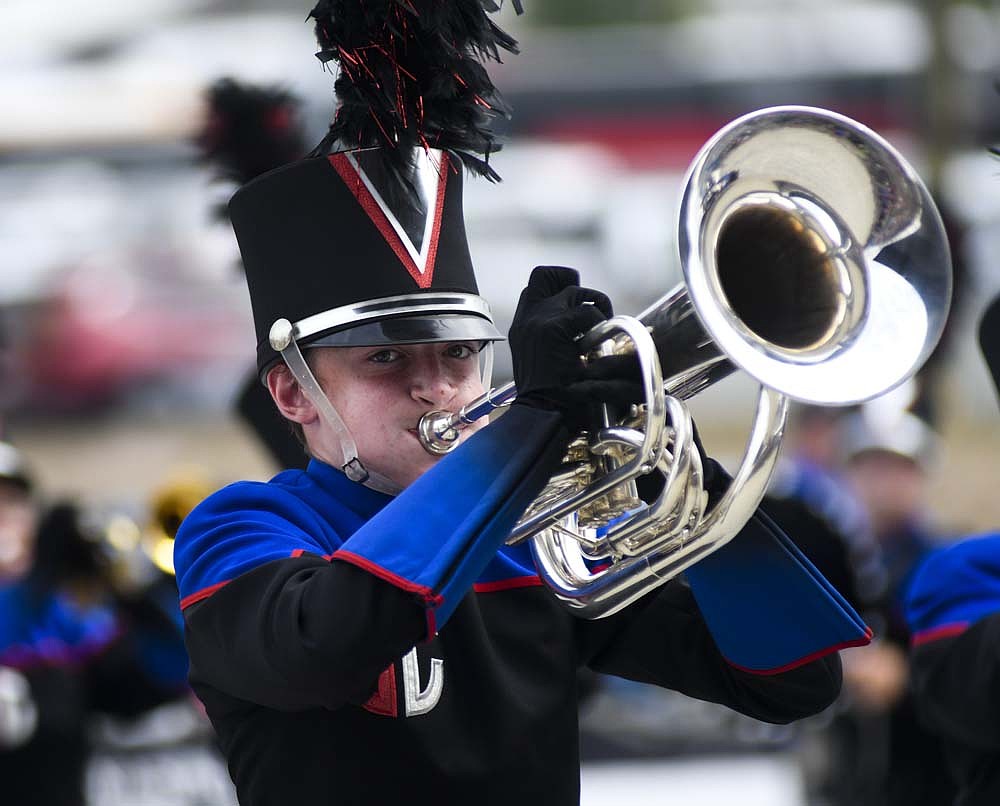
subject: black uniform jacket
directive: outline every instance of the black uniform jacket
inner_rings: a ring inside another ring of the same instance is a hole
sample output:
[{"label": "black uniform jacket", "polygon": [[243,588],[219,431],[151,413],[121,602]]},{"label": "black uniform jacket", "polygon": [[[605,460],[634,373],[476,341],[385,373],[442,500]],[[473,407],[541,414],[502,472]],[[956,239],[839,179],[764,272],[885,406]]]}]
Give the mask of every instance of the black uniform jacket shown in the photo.
[{"label": "black uniform jacket", "polygon": [[553,463],[530,446],[551,442],[551,420],[513,411],[466,443],[461,466],[446,458],[392,502],[322,464],[282,474],[267,484],[241,483],[222,490],[193,512],[178,535],[175,552],[191,665],[191,682],[215,725],[243,806],[428,802],[447,804],[578,803],[579,787],[576,679],[581,666],[675,689],[771,722],[786,722],[822,710],[840,691],[840,665],[836,653],[780,674],[764,675],[738,670],[722,658],[686,584],[672,581],[614,616],[592,622],[576,618],[541,585],[526,546],[503,547],[514,521],[540,486],[533,474],[549,475]]}]

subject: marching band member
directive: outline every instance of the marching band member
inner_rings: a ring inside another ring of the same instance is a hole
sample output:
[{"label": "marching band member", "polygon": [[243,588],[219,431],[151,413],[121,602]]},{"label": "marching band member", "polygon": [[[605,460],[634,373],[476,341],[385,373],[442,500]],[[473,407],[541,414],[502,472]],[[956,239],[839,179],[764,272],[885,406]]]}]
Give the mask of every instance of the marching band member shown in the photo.
[{"label": "marching band member", "polygon": [[763,516],[756,517],[726,549],[619,613],[593,622],[575,618],[543,587],[526,546],[504,546],[514,523],[547,482],[596,401],[629,402],[638,396],[633,378],[580,358],[576,337],[612,313],[607,296],[579,285],[575,270],[538,267],[523,291],[509,335],[518,397],[505,415],[465,430],[460,447],[442,459],[430,455],[419,441],[418,422],[430,410],[459,408],[485,390],[480,361],[500,335],[477,288],[462,218],[462,163],[489,175],[493,169],[473,156],[496,150],[483,110],[498,106],[493,87],[471,55],[514,46],[475,3],[324,3],[313,9],[324,57],[339,58],[341,111],[316,155],[266,174],[240,189],[229,204],[254,307],[260,376],[281,415],[298,429],[311,460],[305,470],[287,470],[267,482],[237,482],[210,496],[186,519],[176,538],[175,560],[194,686],[219,736],[242,804],[381,803],[428,797],[443,803],[579,802],[576,674],[580,667],[665,686],[773,722],[788,722],[824,709],[840,692],[839,647],[867,642],[871,635],[850,608]]},{"label": "marching band member", "polygon": [[[925,726],[941,740],[947,765],[958,787],[953,806],[986,806],[1000,800],[1000,733],[994,718],[1000,702],[1000,533],[995,532],[967,536],[935,551],[923,560],[905,594],[905,617],[911,634],[910,680],[915,706]],[[979,322],[978,341],[996,392],[1000,396],[1000,295],[991,300]]]},{"label": "marching band member", "polygon": [[186,656],[177,625],[124,606],[124,601],[114,595],[97,541],[84,532],[77,506],[67,503],[43,505],[21,453],[9,443],[0,442],[0,773],[6,802],[42,806],[80,806],[84,801],[84,770],[90,754],[89,719],[98,713],[132,718],[159,704],[188,696]]},{"label": "marching band member", "polygon": [[910,664],[914,701],[924,724],[942,741],[944,759],[958,786],[954,806],[984,806],[995,803],[1000,795],[1000,734],[993,718],[1000,701],[1000,653],[997,640],[1000,629],[1000,534],[973,535],[931,554],[922,565],[907,595],[907,618],[913,633]]}]

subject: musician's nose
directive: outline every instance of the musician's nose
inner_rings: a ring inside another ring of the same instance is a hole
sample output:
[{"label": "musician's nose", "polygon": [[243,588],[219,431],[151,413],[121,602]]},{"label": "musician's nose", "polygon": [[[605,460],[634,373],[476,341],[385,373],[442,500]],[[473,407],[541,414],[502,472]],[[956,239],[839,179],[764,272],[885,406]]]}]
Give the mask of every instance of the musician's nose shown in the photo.
[{"label": "musician's nose", "polygon": [[423,405],[435,408],[447,408],[454,400],[459,388],[457,381],[447,364],[434,345],[420,345],[429,348],[416,350],[412,364],[410,378],[410,396]]}]

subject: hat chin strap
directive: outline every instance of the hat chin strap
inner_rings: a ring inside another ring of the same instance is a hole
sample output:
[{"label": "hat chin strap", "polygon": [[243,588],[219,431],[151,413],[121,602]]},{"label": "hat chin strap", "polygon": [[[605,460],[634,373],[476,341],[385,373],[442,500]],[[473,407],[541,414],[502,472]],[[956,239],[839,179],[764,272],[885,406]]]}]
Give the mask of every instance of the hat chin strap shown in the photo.
[{"label": "hat chin strap", "polygon": [[481,352],[484,354],[481,363],[481,379],[482,385],[485,390],[491,389],[495,355],[493,342],[491,341],[486,343]]},{"label": "hat chin strap", "polygon": [[[396,495],[403,489],[401,485],[376,472],[367,469],[358,456],[356,444],[348,428],[320,385],[308,365],[295,339],[291,337],[279,351],[285,363],[298,383],[304,395],[316,409],[320,417],[329,427],[340,447],[341,459],[340,468],[348,478],[385,494]],[[278,348],[272,335],[272,347]],[[328,457],[319,457],[326,461]]]}]

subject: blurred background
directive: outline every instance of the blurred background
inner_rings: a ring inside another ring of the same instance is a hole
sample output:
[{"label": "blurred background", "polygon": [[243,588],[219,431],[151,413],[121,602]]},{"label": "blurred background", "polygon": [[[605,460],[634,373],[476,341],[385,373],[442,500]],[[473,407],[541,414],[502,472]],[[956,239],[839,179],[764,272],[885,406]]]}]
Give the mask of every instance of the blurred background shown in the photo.
[{"label": "blurred background", "polygon": [[[139,499],[176,462],[195,462],[221,478],[269,474],[267,459],[230,418],[232,397],[254,354],[249,308],[232,231],[211,212],[231,191],[198,162],[191,138],[203,121],[205,88],[222,75],[283,85],[303,100],[306,128],[318,142],[333,111],[333,78],[314,57],[315,45],[302,5],[288,0],[99,2],[71,25],[55,24],[27,0],[6,0],[0,11],[0,288],[5,364],[0,412],[49,489]],[[620,312],[636,313],[680,281],[675,251],[675,210],[685,168],[701,144],[726,121],[758,107],[788,103],[826,106],[872,126],[904,152],[934,191],[956,234],[954,252],[962,271],[947,343],[940,428],[949,436],[947,459],[965,466],[993,450],[993,395],[970,335],[981,308],[1000,284],[993,258],[1000,238],[1000,166],[985,150],[1000,139],[1000,103],[995,92],[1000,14],[990,2],[672,2],[653,0],[615,3],[537,0],[521,18],[506,8],[500,19],[521,41],[522,53],[491,71],[515,113],[503,128],[509,144],[494,160],[503,183],[467,182],[467,224],[483,290],[505,328],[522,281],[536,263],[579,266],[587,283],[607,290]],[[998,522],[1000,501],[972,497],[967,480],[945,471],[931,493],[944,514],[975,528]],[[724,442],[736,406],[722,405],[703,420]],[[717,397],[753,394],[736,381]],[[221,438],[222,446],[205,451],[206,438]]]},{"label": "blurred background", "polygon": [[[222,76],[282,86],[300,98],[310,143],[320,140],[333,113],[333,78],[318,61],[306,4],[289,0],[93,0],[81,14],[44,12],[34,0],[5,0],[0,9],[0,411],[3,435],[23,451],[47,497],[72,497],[104,523],[122,515],[143,523],[162,484],[178,475],[208,479],[211,487],[239,478],[267,478],[276,470],[266,450],[234,413],[234,401],[255,357],[250,309],[232,231],[213,212],[232,192],[201,163],[191,139],[204,123],[206,87]],[[940,538],[996,527],[1000,519],[992,472],[1000,446],[995,395],[975,342],[975,327],[986,304],[1000,289],[1000,163],[987,150],[1000,142],[1000,2],[844,0],[528,0],[522,18],[505,6],[497,21],[520,40],[522,53],[490,71],[514,112],[501,128],[507,145],[492,161],[503,183],[466,182],[466,221],[481,288],[506,331],[520,287],[534,264],[571,265],[581,270],[585,284],[606,290],[621,313],[637,313],[680,281],[674,217],[686,167],[703,142],[732,118],[761,107],[793,103],[830,108],[871,126],[904,153],[931,188],[949,225],[956,268],[955,307],[934,367],[930,426],[937,435],[934,462],[923,466],[921,501]],[[742,803],[821,803],[811,787],[830,745],[808,740],[808,729],[776,729],[631,688],[619,691],[602,680],[583,715],[592,763],[585,770],[584,802],[659,803],[664,786],[678,802],[721,803],[738,791]],[[724,459],[738,454],[751,411],[755,387],[737,376],[699,398],[695,412],[709,450]],[[647,788],[623,798],[621,782],[637,780],[634,769],[596,764],[597,759],[656,757]],[[113,803],[114,776],[105,765],[102,803]],[[681,796],[689,774],[702,785],[698,795]],[[510,359],[500,351],[496,381],[504,381]],[[150,792],[170,777],[157,768]],[[601,801],[605,784],[620,794]],[[717,802],[704,782],[721,787]]]}]

